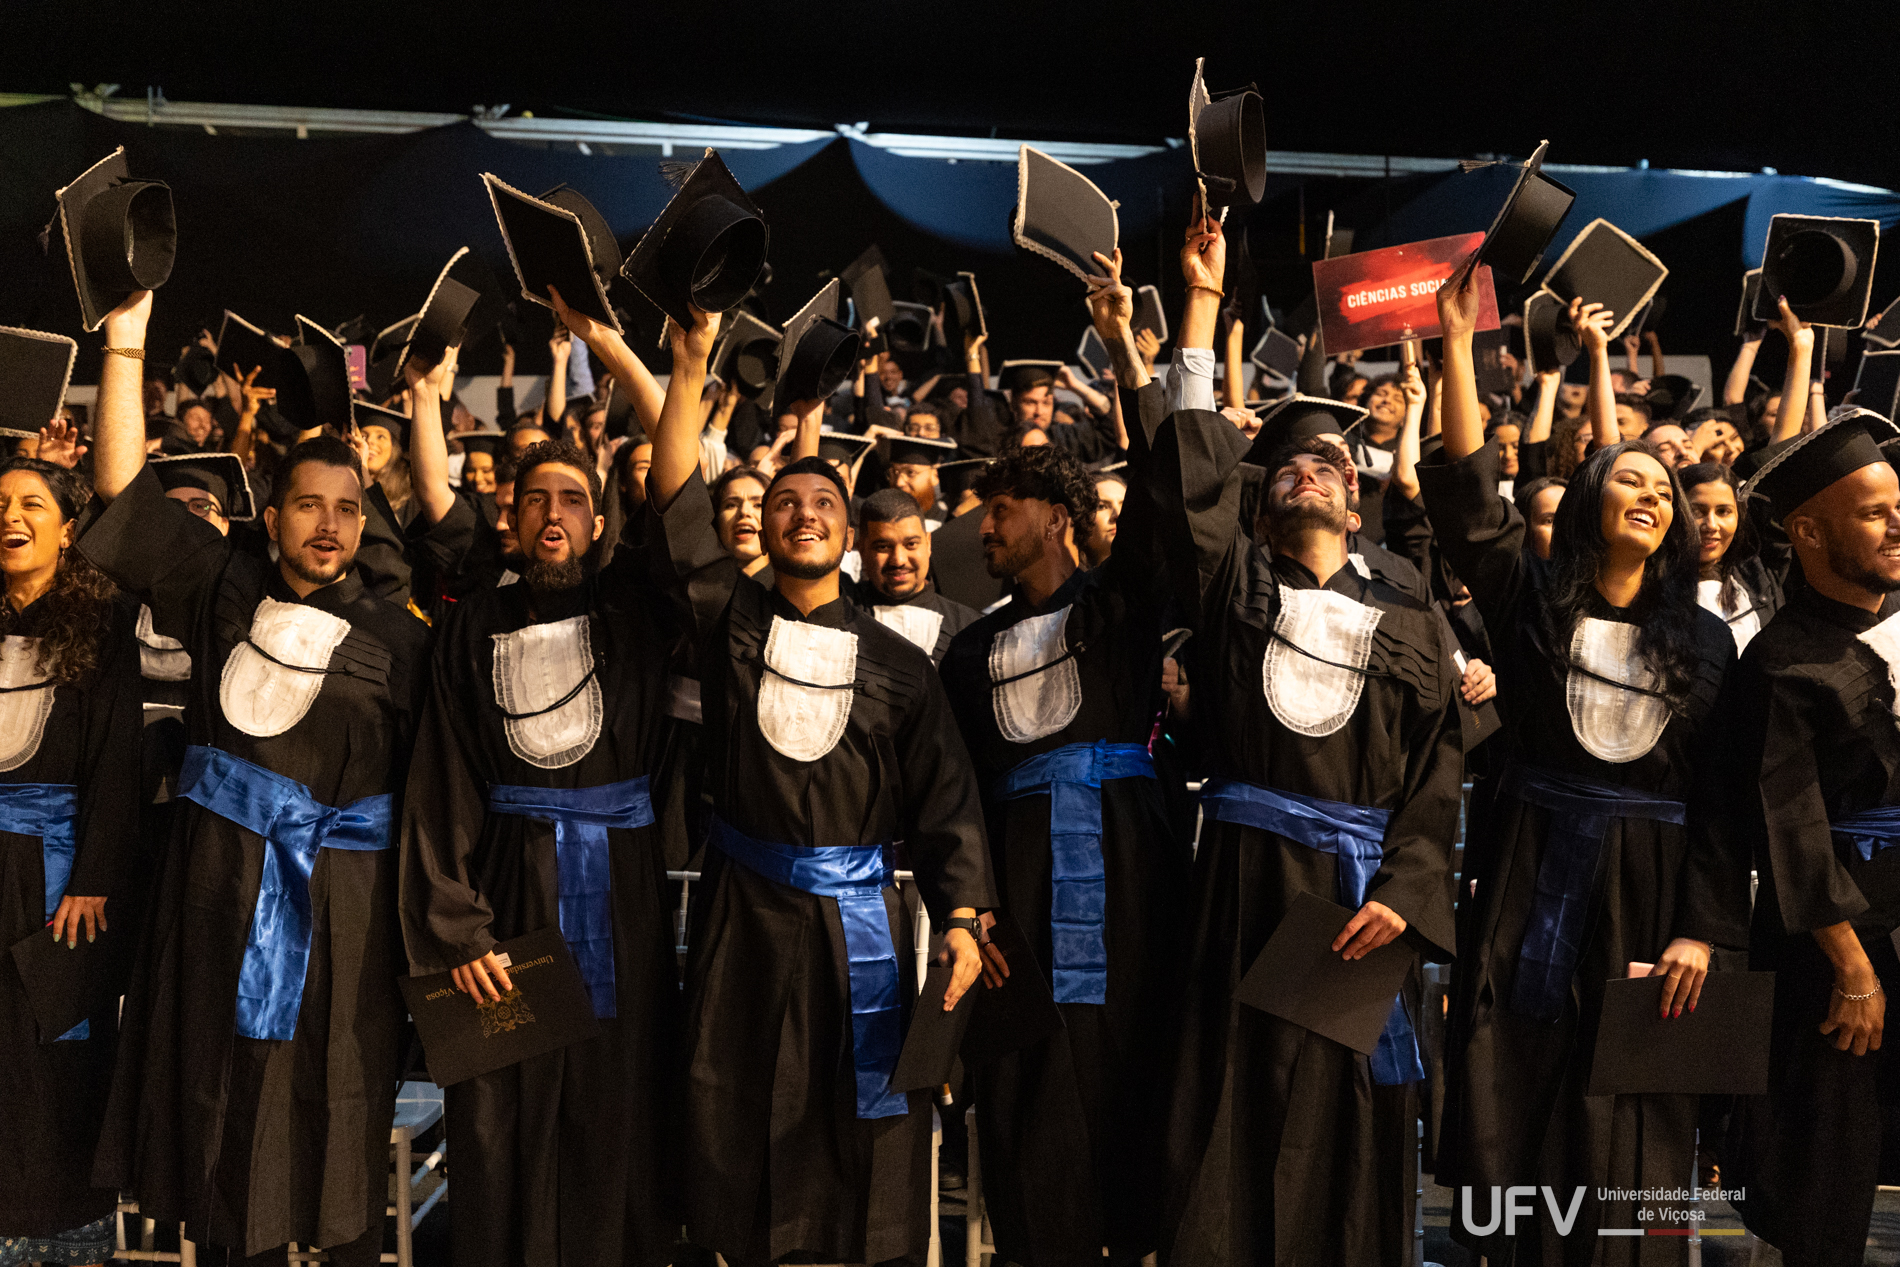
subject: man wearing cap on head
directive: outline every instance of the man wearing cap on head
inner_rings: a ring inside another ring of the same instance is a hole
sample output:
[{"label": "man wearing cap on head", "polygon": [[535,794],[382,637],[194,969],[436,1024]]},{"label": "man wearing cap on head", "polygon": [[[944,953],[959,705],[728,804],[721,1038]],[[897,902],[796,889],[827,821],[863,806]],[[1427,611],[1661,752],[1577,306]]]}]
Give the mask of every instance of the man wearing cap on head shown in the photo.
[{"label": "man wearing cap on head", "polygon": [[[1338,937],[1315,952],[1353,959],[1393,942],[1441,961],[1453,952],[1450,847],[1458,812],[1462,766],[1453,669],[1439,619],[1404,592],[1352,566],[1349,527],[1353,463],[1325,432],[1321,402],[1292,406],[1251,442],[1215,408],[1210,371],[1226,243],[1211,216],[1190,227],[1180,259],[1188,291],[1164,419],[1143,416],[1154,456],[1131,467],[1156,498],[1168,572],[1195,635],[1185,647],[1194,683],[1195,722],[1210,740],[1184,1003],[1168,1128],[1168,1210],[1175,1264],[1275,1262],[1292,1245],[1354,1264],[1410,1261],[1421,994],[1416,969],[1389,1003],[1384,1028],[1369,1057],[1234,997],[1281,921],[1304,894],[1352,911]],[[1256,546],[1236,514],[1244,464],[1266,472]]]},{"label": "man wearing cap on head", "polygon": [[[975,484],[988,572],[1011,585],[1010,600],[957,635],[941,670],[982,784],[991,850],[1004,901],[1037,960],[1011,970],[1043,973],[1065,1018],[1063,1031],[971,1069],[985,1194],[1000,1256],[1031,1267],[1092,1260],[1132,1264],[1160,1244],[1160,1137],[1170,1016],[1180,985],[1177,930],[1186,922],[1188,848],[1173,830],[1148,747],[1160,708],[1162,612],[1167,599],[1146,494],[1131,491],[1112,553],[1102,568],[1081,569],[1076,555],[1095,529],[1097,501],[1088,469],[1066,449],[1048,445],[1012,450],[984,468]],[[1125,385],[1123,409],[1158,408],[1159,387],[1143,381]],[[1098,307],[1098,318],[1118,340],[1132,341],[1125,311],[1117,324]],[[1119,258],[1101,265],[1118,276]]]},{"label": "man wearing cap on head", "polygon": [[933,532],[949,517],[943,501],[938,471],[938,464],[957,458],[957,446],[952,442],[918,436],[891,437],[888,442],[886,479],[891,488],[898,490],[913,498],[920,514]]},{"label": "man wearing cap on head", "polygon": [[860,560],[860,581],[853,593],[854,601],[869,609],[880,622],[900,633],[940,663],[954,636],[979,617],[977,611],[939,594],[931,570],[933,542],[930,528],[910,494],[894,487],[877,492],[860,505],[856,545]]},{"label": "man wearing cap on head", "polygon": [[1748,646],[1732,681],[1739,711],[1731,797],[1753,849],[1758,881],[1747,966],[1777,973],[1768,1094],[1737,1101],[1722,1186],[1747,1189],[1736,1203],[1749,1230],[1779,1248],[1790,1267],[1860,1262],[1865,1250],[1881,1155],[1881,1124],[1895,1046],[1882,1041],[1888,984],[1900,985],[1892,935],[1900,919],[1900,712],[1893,688],[1900,657],[1900,482],[1876,443],[1896,436],[1892,423],[1864,410],[1848,410],[1771,458],[1744,490],[1765,500],[1793,546],[1806,581]]},{"label": "man wearing cap on head", "polygon": [[[679,633],[671,608],[649,600],[642,554],[622,548],[603,567],[604,491],[593,459],[569,442],[540,442],[522,453],[514,480],[514,521],[523,567],[520,583],[468,592],[439,623],[430,698],[418,730],[403,817],[401,903],[410,970],[417,975],[446,972],[476,1001],[497,1001],[512,987],[499,944],[554,925],[562,929],[602,1027],[599,1037],[459,1082],[447,1090],[447,1130],[459,1140],[459,1202],[450,1209],[457,1264],[665,1263],[680,1228],[677,1187],[665,1162],[674,1147],[671,1078],[679,1024],[672,914],[655,796],[671,736],[668,658]],[[575,311],[561,312],[577,335],[625,351],[619,335]],[[618,379],[638,358],[603,356]]]},{"label": "man wearing cap on head", "polygon": [[[393,984],[401,970],[392,825],[425,676],[426,625],[367,592],[353,564],[363,527],[364,482],[357,457],[331,435],[296,445],[280,462],[264,524],[280,555],[276,564],[246,550],[169,497],[144,460],[136,360],[108,354],[102,371],[94,475],[103,510],[79,541],[93,562],[152,607],[156,631],[180,641],[195,665],[174,835],[124,1015],[124,1037],[94,1179],[134,1195],[151,1218],[186,1222],[190,1239],[281,1261],[287,1241],[326,1247],[333,1263],[374,1264],[382,1246],[388,1148],[406,1010]],[[141,291],[106,318],[107,348],[141,348],[151,299]],[[340,360],[324,390],[347,403]]]},{"label": "man wearing cap on head", "polygon": [[[834,467],[815,456],[826,381],[800,354],[801,318],[788,324],[777,398],[800,416],[796,454],[767,488],[762,533],[775,579],[771,591],[743,576],[718,541],[697,458],[701,389],[719,318],[693,311],[690,326],[672,328],[673,366],[649,475],[648,532],[656,535],[655,572],[668,593],[691,607],[703,677],[707,790],[714,807],[703,878],[695,889],[686,988],[686,1237],[740,1267],[787,1260],[863,1263],[924,1256],[929,1234],[931,1094],[889,1086],[916,986],[910,917],[891,882],[896,840],[953,959],[946,1007],[962,997],[980,974],[975,914],[996,904],[974,776],[929,656],[841,594],[838,565],[849,544],[848,494]],[[821,320],[810,324],[826,343],[839,335]]]}]

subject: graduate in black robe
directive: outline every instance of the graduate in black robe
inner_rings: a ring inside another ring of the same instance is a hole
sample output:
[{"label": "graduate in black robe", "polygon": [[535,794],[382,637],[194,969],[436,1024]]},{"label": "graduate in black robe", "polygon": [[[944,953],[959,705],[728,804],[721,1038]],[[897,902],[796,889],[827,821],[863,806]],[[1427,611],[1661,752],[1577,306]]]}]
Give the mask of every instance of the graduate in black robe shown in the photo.
[{"label": "graduate in black robe", "polygon": [[[679,999],[671,894],[656,812],[658,773],[669,736],[667,660],[677,624],[653,601],[639,551],[624,546],[597,572],[606,517],[595,512],[602,494],[592,459],[564,441],[535,445],[519,458],[514,505],[527,563],[522,582],[466,593],[439,627],[430,697],[411,762],[402,847],[402,906],[410,966],[417,975],[457,970],[479,1000],[508,988],[493,945],[548,927],[562,926],[594,999],[600,1036],[448,1087],[446,1130],[457,1143],[456,1196],[450,1207],[457,1264],[647,1265],[667,1262],[678,1236],[674,1066]],[[613,357],[619,337],[571,312],[569,328]]]},{"label": "graduate in black robe", "polygon": [[872,494],[860,507],[855,541],[860,558],[860,580],[850,588],[855,603],[926,652],[934,664],[940,664],[954,637],[978,617],[977,611],[938,592],[933,573],[933,536],[910,494],[891,487]]},{"label": "graduate in black robe", "polygon": [[[283,557],[271,565],[168,498],[144,462],[137,420],[137,380],[108,357],[101,389],[94,486],[107,508],[80,539],[84,554],[152,609],[156,630],[183,643],[196,665],[175,833],[125,1006],[122,1044],[94,1180],[132,1194],[148,1218],[185,1222],[191,1240],[227,1248],[233,1257],[282,1255],[286,1241],[327,1247],[333,1263],[374,1263],[380,1251],[387,1195],[388,1147],[406,1013],[394,983],[403,966],[397,917],[394,823],[425,676],[426,624],[366,590],[350,564],[363,522],[360,466],[350,447],[329,436],[299,444],[281,463],[266,524]],[[111,347],[142,344],[142,313],[131,329],[107,330]]]},{"label": "graduate in black robe", "polygon": [[117,981],[99,982],[82,1021],[60,1032],[45,1032],[8,949],[35,938],[64,942],[55,952],[92,955],[94,938],[106,929],[101,952],[136,936],[140,903],[132,882],[139,851],[140,684],[134,626],[136,608],[71,547],[77,520],[91,492],[76,473],[35,459],[0,458],[0,570],[6,586],[0,601],[0,956],[0,1123],[0,1260],[64,1235],[69,1244],[107,1247],[88,1262],[108,1258],[115,1193],[91,1185],[91,1148],[99,1134],[118,1036]]},{"label": "graduate in black robe", "polygon": [[[1719,692],[1735,648],[1721,620],[1695,606],[1696,544],[1689,510],[1671,471],[1644,442],[1617,443],[1613,413],[1598,412],[1599,449],[1572,478],[1558,512],[1548,570],[1530,566],[1522,517],[1498,492],[1498,447],[1482,440],[1470,352],[1477,293],[1468,270],[1438,292],[1445,337],[1444,448],[1419,466],[1418,477],[1439,548],[1476,600],[1495,656],[1506,768],[1487,813],[1470,823],[1468,945],[1455,977],[1447,1039],[1447,1082],[1437,1180],[1455,1190],[1472,1189],[1472,1227],[1456,1208],[1452,1236],[1496,1259],[1515,1251],[1517,1264],[1674,1261],[1643,1237],[1598,1239],[1596,1229],[1640,1226],[1633,1202],[1599,1200],[1599,1189],[1679,1188],[1694,1164],[1695,1096],[1585,1096],[1605,983],[1644,963],[1666,977],[1665,1008],[1688,1007],[1714,954],[1746,944],[1748,864],[1725,825],[1719,788]],[[1536,1202],[1535,1224],[1509,1239],[1492,1215],[1490,1188],[1548,1184],[1566,1213],[1577,1187],[1584,1191],[1567,1236],[1556,1229],[1546,1202]],[[1579,337],[1601,357],[1608,322],[1585,313]]]},{"label": "graduate in black robe", "polygon": [[768,489],[763,531],[776,579],[772,591],[747,578],[720,547],[697,461],[698,403],[717,319],[696,314],[692,330],[674,333],[673,369],[649,478],[649,518],[666,552],[654,555],[668,589],[689,599],[699,639],[707,787],[714,808],[703,879],[694,889],[686,989],[686,1224],[688,1239],[746,1267],[800,1255],[819,1262],[923,1261],[928,1238],[931,1095],[889,1091],[889,1076],[916,988],[911,918],[889,876],[894,862],[912,870],[932,919],[954,955],[953,1000],[976,980],[975,912],[996,905],[974,776],[938,677],[924,653],[836,591],[849,499],[832,466],[816,458],[820,392],[799,394],[799,453]]},{"label": "graduate in black robe", "polygon": [[1173,832],[1149,748],[1161,712],[1161,615],[1168,596],[1153,547],[1153,519],[1144,490],[1131,488],[1108,562],[1091,571],[1077,568],[1075,551],[1096,523],[1093,478],[1079,460],[1053,445],[1010,451],[978,476],[991,569],[1012,584],[1012,599],[959,634],[943,664],[944,680],[981,781],[992,852],[1004,899],[1064,1014],[1064,1030],[971,1070],[985,1198],[1000,1256],[1029,1267],[1108,1261],[1131,1264],[1156,1247],[1160,1236],[1160,1139],[1170,1025],[1180,985],[1179,930],[1185,919],[1189,850]]},{"label": "graduate in black robe", "polygon": [[1737,1101],[1721,1186],[1747,1190],[1737,1205],[1749,1230],[1780,1249],[1789,1267],[1862,1262],[1882,1153],[1882,1123],[1894,1100],[1896,1043],[1882,1041],[1887,986],[1900,987],[1892,934],[1900,922],[1900,739],[1894,680],[1900,660],[1900,483],[1868,434],[1893,435],[1887,421],[1864,414],[1835,421],[1804,440],[1758,482],[1794,544],[1806,582],[1751,642],[1734,677],[1738,724],[1732,788],[1759,871],[1748,966],[1777,973],[1768,1093]]},{"label": "graduate in black robe", "polygon": [[[1355,911],[1333,950],[1351,957],[1397,940],[1421,956],[1443,961],[1453,949],[1450,850],[1457,819],[1461,762],[1452,668],[1436,617],[1408,596],[1350,565],[1348,532],[1352,465],[1343,448],[1313,436],[1261,450],[1213,407],[1211,350],[1219,300],[1217,289],[1225,245],[1211,218],[1181,252],[1188,292],[1165,419],[1141,418],[1154,450],[1139,475],[1154,496],[1168,573],[1195,634],[1188,643],[1194,727],[1202,732],[1207,774],[1187,933],[1188,961],[1166,1136],[1171,1263],[1407,1264],[1413,1255],[1420,973],[1411,970],[1370,1058],[1292,1022],[1236,1002],[1235,991],[1298,896],[1308,893]],[[1243,458],[1267,467],[1264,525],[1275,552],[1257,547],[1237,518]],[[1312,402],[1287,416],[1346,408],[1337,402]]]}]

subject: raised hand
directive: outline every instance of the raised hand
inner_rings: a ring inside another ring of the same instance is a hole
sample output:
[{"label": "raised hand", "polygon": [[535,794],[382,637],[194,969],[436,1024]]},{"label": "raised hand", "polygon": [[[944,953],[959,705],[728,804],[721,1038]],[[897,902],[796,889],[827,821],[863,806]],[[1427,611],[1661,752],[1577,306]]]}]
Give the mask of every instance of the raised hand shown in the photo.
[{"label": "raised hand", "polygon": [[1180,254],[1180,265],[1184,284],[1190,288],[1198,287],[1220,293],[1225,271],[1226,242],[1218,219],[1201,211],[1197,198],[1197,218],[1187,229],[1185,242]]},{"label": "raised hand", "polygon": [[37,456],[41,460],[70,469],[76,467],[89,448],[82,443],[78,428],[64,418],[56,418],[40,429]]},{"label": "raised hand", "polygon": [[1470,335],[1476,329],[1480,306],[1480,290],[1477,278],[1476,251],[1459,265],[1436,293],[1436,303],[1440,318],[1441,330],[1446,341]]},{"label": "raised hand", "polygon": [[1089,280],[1090,289],[1087,299],[1095,329],[1107,344],[1118,338],[1118,328],[1131,322],[1134,312],[1134,293],[1121,279],[1122,253],[1118,246],[1111,257],[1095,252],[1093,257],[1104,273]]},{"label": "raised hand", "polygon": [[1609,332],[1615,321],[1615,314],[1600,303],[1586,303],[1579,297],[1572,300],[1568,314],[1576,334],[1585,351],[1593,356],[1599,352],[1606,352],[1609,345]]}]

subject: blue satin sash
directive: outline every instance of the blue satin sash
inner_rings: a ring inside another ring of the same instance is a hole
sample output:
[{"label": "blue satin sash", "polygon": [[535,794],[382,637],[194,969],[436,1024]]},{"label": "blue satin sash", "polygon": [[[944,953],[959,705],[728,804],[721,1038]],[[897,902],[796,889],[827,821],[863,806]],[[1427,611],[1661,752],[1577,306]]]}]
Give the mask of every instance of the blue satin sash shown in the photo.
[{"label": "blue satin sash", "polygon": [[265,839],[266,843],[260,887],[239,973],[236,1021],[237,1034],[250,1039],[285,1041],[295,1036],[308,965],[312,924],[308,886],[320,848],[371,852],[390,848],[393,798],[389,793],[363,798],[339,809],[317,803],[306,787],[284,776],[211,747],[188,746],[181,772],[179,796]]},{"label": "blue satin sash", "polygon": [[[1336,894],[1339,904],[1355,911],[1365,904],[1367,891],[1382,862],[1384,837],[1391,816],[1389,811],[1295,794],[1236,780],[1210,779],[1203,788],[1201,805],[1205,816],[1224,822],[1255,827],[1336,857]],[[1397,996],[1368,1064],[1375,1084],[1391,1086],[1424,1080],[1425,1074],[1414,1027],[1401,994]]]},{"label": "blue satin sash", "polygon": [[[66,892],[76,857],[77,788],[73,784],[0,784],[0,831],[41,838],[44,882],[44,917],[50,922]],[[84,1021],[54,1041],[79,1041],[89,1038],[89,1019]]]},{"label": "blue satin sash", "polygon": [[1071,744],[1028,759],[997,779],[990,790],[998,801],[1047,793],[1050,797],[1050,834],[1052,869],[1051,925],[1054,999],[1057,1003],[1105,1004],[1108,965],[1105,943],[1106,876],[1102,848],[1101,785],[1107,781],[1133,777],[1156,778],[1153,760],[1144,745],[1101,742]]},{"label": "blue satin sash", "polygon": [[1543,853],[1536,880],[1529,919],[1520,948],[1510,1007],[1515,1013],[1552,1023],[1561,1017],[1587,932],[1588,911],[1603,843],[1611,820],[1621,818],[1683,824],[1687,813],[1684,803],[1637,790],[1523,764],[1515,764],[1506,772],[1504,793],[1550,811]]},{"label": "blue satin sash", "polygon": [[1900,805],[1876,807],[1830,824],[1831,831],[1849,838],[1864,862],[1871,862],[1874,854],[1900,843]]},{"label": "blue satin sash", "polygon": [[588,990],[596,1016],[603,1019],[617,1016],[608,828],[636,829],[655,822],[646,776],[595,787],[568,789],[497,785],[489,789],[489,811],[550,821],[554,825],[558,881],[558,915],[562,932]]},{"label": "blue satin sash", "polygon": [[891,848],[887,845],[813,847],[787,845],[755,839],[714,817],[707,842],[736,863],[776,883],[837,902],[847,953],[858,1118],[871,1119],[904,1115],[909,1112],[908,1095],[888,1088],[902,1045],[902,1004],[897,949],[891,934],[883,894],[895,877]]}]

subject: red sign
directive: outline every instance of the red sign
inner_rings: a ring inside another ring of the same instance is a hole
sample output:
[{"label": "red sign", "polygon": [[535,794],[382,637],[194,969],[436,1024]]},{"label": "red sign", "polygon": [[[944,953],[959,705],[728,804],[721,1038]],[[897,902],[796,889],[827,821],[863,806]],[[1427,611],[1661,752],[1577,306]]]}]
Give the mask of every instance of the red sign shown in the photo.
[{"label": "red sign", "polygon": [[[1395,344],[1405,339],[1434,337],[1441,334],[1435,299],[1437,289],[1486,236],[1478,232],[1369,251],[1313,262],[1313,274],[1326,354],[1335,355]],[[1501,328],[1490,266],[1478,268],[1480,295],[1479,331]]]}]

